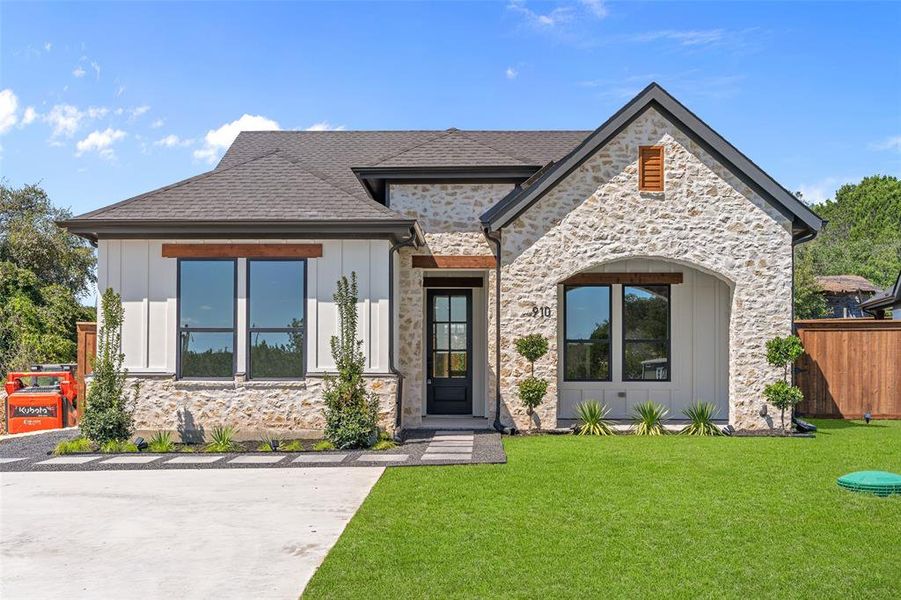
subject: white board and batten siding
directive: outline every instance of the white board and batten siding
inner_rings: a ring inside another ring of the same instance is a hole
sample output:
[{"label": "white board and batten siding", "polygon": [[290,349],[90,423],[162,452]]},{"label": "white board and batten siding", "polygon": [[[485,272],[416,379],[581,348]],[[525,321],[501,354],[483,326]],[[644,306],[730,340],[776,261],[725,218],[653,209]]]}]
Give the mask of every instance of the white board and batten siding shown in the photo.
[{"label": "white board and batten siding", "polygon": [[[246,240],[100,240],[98,246],[98,288],[101,292],[110,286],[121,295],[124,311],[122,342],[126,368],[133,373],[174,373],[176,368],[177,320],[177,259],[162,257],[162,243],[253,243]],[[356,272],[358,281],[359,334],[362,340],[367,372],[384,373],[388,371],[388,242],[383,240],[312,240],[323,245],[323,257],[307,260],[307,292],[306,307],[307,329],[306,349],[307,373],[333,371],[335,365],[331,356],[329,339],[338,332],[337,310],[333,300],[338,278]],[[236,350],[238,371],[243,373],[246,362],[246,259],[237,259],[237,341]],[[309,243],[311,240],[280,240],[286,243]],[[279,240],[264,240],[268,243],[279,243]]]},{"label": "white board and batten siding", "polygon": [[[610,419],[629,419],[635,404],[650,400],[668,407],[670,418],[681,419],[683,409],[696,400],[714,403],[718,408],[718,419],[729,419],[728,385],[729,341],[728,337],[732,291],[726,283],[714,276],[689,267],[665,261],[645,259],[633,259],[606,264],[590,271],[598,272],[683,272],[683,283],[671,285],[671,381],[622,381],[622,285],[611,285],[612,338],[611,351],[611,382],[563,382],[563,353],[558,364],[559,398],[558,415],[559,419],[576,419],[576,405],[587,400],[598,400],[610,408]],[[558,304],[559,347],[562,348],[563,324],[563,286],[560,286]]]}]

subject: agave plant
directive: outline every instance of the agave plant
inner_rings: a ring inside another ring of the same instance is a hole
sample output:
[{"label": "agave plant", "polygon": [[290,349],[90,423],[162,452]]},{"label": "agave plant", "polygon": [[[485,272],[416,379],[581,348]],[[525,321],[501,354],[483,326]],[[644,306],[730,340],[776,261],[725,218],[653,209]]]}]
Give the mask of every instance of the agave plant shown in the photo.
[{"label": "agave plant", "polygon": [[166,431],[159,431],[152,436],[148,443],[148,448],[150,452],[159,453],[165,453],[172,452],[175,446],[170,432]]},{"label": "agave plant", "polygon": [[614,434],[609,422],[606,418],[609,411],[608,407],[595,400],[590,400],[578,404],[576,408],[580,423],[576,429],[577,435],[605,436]]},{"label": "agave plant", "polygon": [[206,452],[230,452],[237,449],[237,445],[234,441],[235,429],[229,426],[220,426],[214,428],[211,434],[211,440],[206,447]]},{"label": "agave plant", "polygon": [[722,435],[721,430],[713,421],[717,413],[717,408],[711,403],[697,401],[686,408],[682,413],[691,421],[686,427],[682,429],[681,433],[685,435],[700,436],[715,436]]},{"label": "agave plant", "polygon": [[633,418],[635,422],[633,428],[636,435],[644,435],[651,436],[664,435],[666,431],[664,426],[669,410],[662,405],[649,401],[636,404],[633,410]]}]

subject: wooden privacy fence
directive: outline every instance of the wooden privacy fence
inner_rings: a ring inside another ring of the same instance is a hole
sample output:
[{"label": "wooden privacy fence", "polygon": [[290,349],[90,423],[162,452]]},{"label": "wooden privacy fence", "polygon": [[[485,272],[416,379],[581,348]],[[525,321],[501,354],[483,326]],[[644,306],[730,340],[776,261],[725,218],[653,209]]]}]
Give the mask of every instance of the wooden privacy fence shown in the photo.
[{"label": "wooden privacy fence", "polygon": [[95,355],[96,349],[96,322],[77,322],[77,361],[76,376],[78,385],[77,412],[79,421],[86,403],[86,395],[85,376],[92,372],[91,365],[91,358]]},{"label": "wooden privacy fence", "polygon": [[795,364],[796,384],[801,388],[805,399],[797,408],[798,414],[814,417],[861,418],[867,411],[875,418],[901,418],[901,321],[858,319],[820,319],[795,322],[797,332],[807,353]]}]

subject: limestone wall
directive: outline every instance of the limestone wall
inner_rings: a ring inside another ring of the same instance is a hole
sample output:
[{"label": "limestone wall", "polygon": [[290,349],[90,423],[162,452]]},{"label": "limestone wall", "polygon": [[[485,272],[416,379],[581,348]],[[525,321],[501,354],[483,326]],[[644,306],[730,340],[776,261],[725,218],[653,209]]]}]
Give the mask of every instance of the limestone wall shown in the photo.
[{"label": "limestone wall", "polygon": [[[263,432],[278,436],[303,437],[321,437],[324,426],[323,377],[308,374],[305,380],[294,382],[270,381],[244,381],[239,378],[233,381],[176,381],[172,376],[128,377],[127,388],[130,392],[134,383],[140,383],[140,393],[135,409],[135,427],[140,433],[151,433],[161,430],[187,434],[196,438],[200,432],[209,433],[213,427],[224,425],[235,427],[238,431],[238,439],[259,439]],[[369,389],[378,396],[380,407],[380,426],[390,431],[394,430],[396,405],[395,400],[396,378],[390,375],[366,377]]]},{"label": "limestone wall", "polygon": [[[543,426],[553,426],[556,418],[557,371],[557,284],[566,277],[609,261],[637,257],[670,260],[692,266],[723,279],[732,290],[729,361],[730,422],[740,430],[772,427],[772,419],[759,417],[763,387],[779,374],[766,364],[764,344],[771,337],[790,333],[792,245],[789,221],[652,108],[645,113],[504,230],[502,258],[502,393],[505,407],[520,428],[529,424],[516,396],[516,383],[528,374],[528,363],[516,354],[512,340],[527,333],[540,333],[550,338],[550,354],[536,364],[536,374],[550,381],[547,400],[536,412]],[[639,145],[664,145],[665,192],[639,193],[637,156]],[[552,306],[553,314],[546,318],[533,318],[532,306]]]}]

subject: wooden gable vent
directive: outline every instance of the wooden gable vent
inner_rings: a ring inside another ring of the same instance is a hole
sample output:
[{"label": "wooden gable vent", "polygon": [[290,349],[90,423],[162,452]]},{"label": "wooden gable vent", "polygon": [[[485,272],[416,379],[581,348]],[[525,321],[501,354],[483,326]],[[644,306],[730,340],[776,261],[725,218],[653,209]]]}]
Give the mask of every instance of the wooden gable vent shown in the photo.
[{"label": "wooden gable vent", "polygon": [[639,149],[639,191],[660,192],[664,191],[664,181],[663,146],[641,146]]}]

